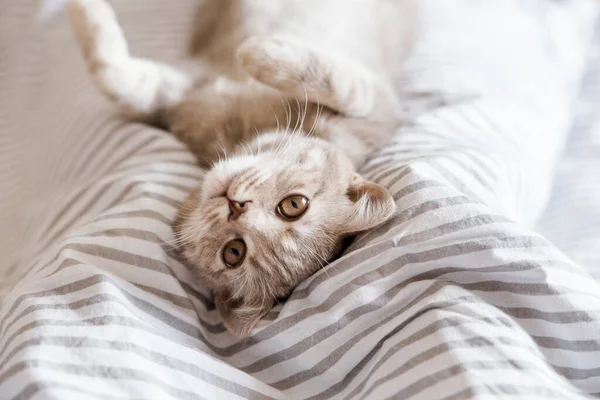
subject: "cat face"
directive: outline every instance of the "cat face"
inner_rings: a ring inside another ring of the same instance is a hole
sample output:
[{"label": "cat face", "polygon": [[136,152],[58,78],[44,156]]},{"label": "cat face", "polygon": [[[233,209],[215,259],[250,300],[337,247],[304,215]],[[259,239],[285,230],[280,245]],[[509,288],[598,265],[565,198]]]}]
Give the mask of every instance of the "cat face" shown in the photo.
[{"label": "cat face", "polygon": [[197,278],[213,290],[216,306],[228,329],[237,336],[245,337],[260,318],[271,309],[277,298],[286,297],[297,284],[339,255],[343,239],[349,235],[375,226],[390,218],[395,210],[393,199],[383,187],[364,180],[356,174],[350,160],[340,151],[328,143],[318,139],[276,134],[264,134],[251,144],[252,154],[239,154],[218,163],[207,173],[202,184],[183,205],[174,226],[177,241],[184,257]]}]

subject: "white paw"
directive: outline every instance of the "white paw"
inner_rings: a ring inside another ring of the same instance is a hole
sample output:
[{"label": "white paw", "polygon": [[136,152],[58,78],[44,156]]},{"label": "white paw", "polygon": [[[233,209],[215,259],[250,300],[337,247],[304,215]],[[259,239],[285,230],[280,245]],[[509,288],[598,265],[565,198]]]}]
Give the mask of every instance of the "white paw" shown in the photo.
[{"label": "white paw", "polygon": [[238,47],[237,52],[237,56],[243,68],[253,77],[257,80],[264,83],[275,87],[284,86],[290,83],[297,83],[297,73],[301,65],[302,55],[302,51],[295,46],[284,40],[272,37],[251,37]]},{"label": "white paw", "polygon": [[117,21],[113,10],[109,4],[103,0],[71,0],[69,6],[69,19],[75,38],[81,49],[90,68],[97,64],[108,64],[113,60],[121,59],[128,56],[128,50],[127,45]]}]

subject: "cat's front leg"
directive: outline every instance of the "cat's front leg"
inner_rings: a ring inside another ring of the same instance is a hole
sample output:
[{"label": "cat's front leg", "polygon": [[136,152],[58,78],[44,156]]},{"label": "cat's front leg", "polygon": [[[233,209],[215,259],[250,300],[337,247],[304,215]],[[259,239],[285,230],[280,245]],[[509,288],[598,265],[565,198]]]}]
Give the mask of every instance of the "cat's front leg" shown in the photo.
[{"label": "cat's front leg", "polygon": [[251,37],[238,48],[237,55],[242,65],[251,76],[258,81],[281,91],[294,97],[323,105],[350,117],[367,118],[396,108],[396,98],[390,85],[386,85],[382,79],[358,63],[341,56],[325,54],[287,38],[271,37]]},{"label": "cat's front leg", "polygon": [[123,108],[123,110],[137,117],[155,119],[161,112],[179,102],[193,85],[192,77],[168,65],[150,60],[132,57],[129,52],[128,45],[111,6],[105,0],[72,0],[69,4],[69,17],[74,36],[82,51],[87,69],[98,87],[106,96]]}]

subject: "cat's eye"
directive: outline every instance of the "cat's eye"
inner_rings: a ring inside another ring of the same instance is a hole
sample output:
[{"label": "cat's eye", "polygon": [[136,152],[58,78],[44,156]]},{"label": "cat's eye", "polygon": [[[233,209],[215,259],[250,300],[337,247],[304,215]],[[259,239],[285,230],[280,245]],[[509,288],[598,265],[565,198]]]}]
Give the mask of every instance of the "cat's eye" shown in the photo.
[{"label": "cat's eye", "polygon": [[299,195],[291,195],[280,202],[277,207],[277,213],[282,217],[287,220],[295,220],[301,217],[307,210],[309,206],[309,200],[305,196]]},{"label": "cat's eye", "polygon": [[243,262],[245,258],[247,250],[247,247],[245,243],[242,239],[236,239],[227,243],[223,249],[222,253],[222,257],[223,261],[228,267],[233,268],[240,266]]}]

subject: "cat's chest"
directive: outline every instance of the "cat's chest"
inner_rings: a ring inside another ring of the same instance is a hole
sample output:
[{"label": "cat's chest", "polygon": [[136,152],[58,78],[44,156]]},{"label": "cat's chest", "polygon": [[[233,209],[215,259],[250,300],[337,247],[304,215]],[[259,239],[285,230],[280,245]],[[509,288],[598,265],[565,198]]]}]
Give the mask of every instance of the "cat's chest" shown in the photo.
[{"label": "cat's chest", "polygon": [[284,133],[298,133],[322,136],[318,128],[318,122],[331,117],[329,110],[301,99],[291,98],[280,92],[253,81],[242,82],[225,79],[219,79],[209,84],[195,89],[169,113],[170,131],[176,131],[181,136],[210,141],[219,138],[232,143],[251,140],[258,134],[266,131]]}]

